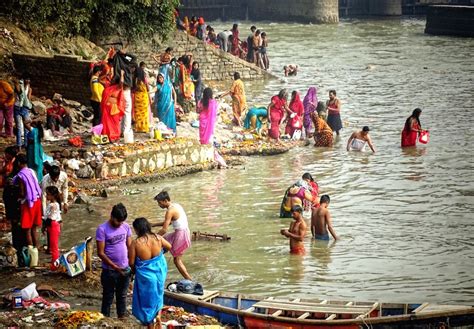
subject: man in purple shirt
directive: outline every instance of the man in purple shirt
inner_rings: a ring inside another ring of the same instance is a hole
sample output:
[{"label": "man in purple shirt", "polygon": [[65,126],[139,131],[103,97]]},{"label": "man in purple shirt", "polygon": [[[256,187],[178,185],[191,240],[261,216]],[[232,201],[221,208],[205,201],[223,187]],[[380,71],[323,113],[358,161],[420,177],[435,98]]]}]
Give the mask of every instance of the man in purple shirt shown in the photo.
[{"label": "man in purple shirt", "polygon": [[103,292],[101,312],[104,316],[110,317],[110,311],[115,293],[116,299],[117,316],[121,318],[126,316],[126,298],[130,280],[130,268],[128,262],[128,248],[131,244],[131,230],[129,226],[125,221],[127,217],[127,210],[123,204],[119,203],[112,208],[110,219],[98,227],[96,231],[96,236],[98,256],[102,261],[102,266],[101,283],[103,287]]}]

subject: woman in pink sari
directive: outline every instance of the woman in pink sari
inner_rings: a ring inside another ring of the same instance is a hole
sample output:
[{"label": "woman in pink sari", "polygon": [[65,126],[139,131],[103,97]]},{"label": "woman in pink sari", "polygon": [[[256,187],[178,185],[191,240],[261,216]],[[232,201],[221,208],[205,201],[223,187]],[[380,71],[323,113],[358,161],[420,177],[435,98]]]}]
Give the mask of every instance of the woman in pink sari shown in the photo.
[{"label": "woman in pink sari", "polygon": [[239,57],[240,57],[239,37],[239,35],[238,24],[233,24],[232,30],[232,48],[231,53],[236,56]]},{"label": "woman in pink sari", "polygon": [[285,134],[289,135],[292,139],[296,130],[301,130],[303,125],[303,117],[304,109],[303,104],[300,98],[300,95],[298,91],[293,91],[292,96],[289,107],[288,114],[289,117],[287,123],[285,130]]},{"label": "woman in pink sari", "polygon": [[200,143],[203,144],[212,144],[215,126],[217,119],[218,102],[213,98],[212,89],[210,88],[205,88],[203,92],[203,98],[199,102],[197,108],[197,113],[199,113],[199,121]]},{"label": "woman in pink sari", "polygon": [[269,132],[269,137],[277,140],[278,142],[280,135],[280,125],[284,118],[285,114],[288,109],[287,101],[288,93],[286,89],[282,89],[279,94],[272,97],[271,102],[268,108],[269,118],[270,116],[270,122],[271,126]]}]

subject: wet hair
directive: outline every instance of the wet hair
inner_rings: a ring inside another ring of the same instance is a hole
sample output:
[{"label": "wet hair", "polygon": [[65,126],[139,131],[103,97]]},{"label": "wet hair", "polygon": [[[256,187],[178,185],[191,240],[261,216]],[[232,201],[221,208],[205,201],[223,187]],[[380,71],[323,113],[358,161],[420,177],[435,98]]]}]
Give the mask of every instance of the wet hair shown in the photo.
[{"label": "wet hair", "polygon": [[115,219],[120,222],[122,222],[126,220],[128,215],[127,212],[126,207],[121,203],[117,203],[119,204],[114,205],[111,212],[111,217]]},{"label": "wet hair", "polygon": [[161,191],[160,193],[155,196],[154,200],[159,201],[170,201],[170,197],[167,191]]},{"label": "wet hair", "polygon": [[238,24],[234,23],[232,29],[234,31],[238,29]]},{"label": "wet hair", "polygon": [[320,199],[320,204],[325,203],[330,203],[330,199],[329,195],[322,195]]},{"label": "wet hair", "polygon": [[213,93],[211,88],[208,87],[204,89],[203,94],[202,101],[202,105],[207,109],[209,105],[209,101],[213,98]]},{"label": "wet hair", "polygon": [[169,48],[165,48],[167,49],[164,51],[168,53],[173,51],[173,48],[171,47],[167,47]]},{"label": "wet hair", "polygon": [[266,35],[266,32],[262,32],[261,35],[262,37],[266,37],[267,33]]},{"label": "wet hair", "polygon": [[262,32],[260,30],[256,30],[255,34],[256,32],[256,35],[258,35]]},{"label": "wet hair", "polygon": [[291,97],[292,101],[296,96],[298,93],[295,89],[292,93]]},{"label": "wet hair", "polygon": [[93,69],[92,73],[95,74],[101,71],[102,71],[102,65],[97,65],[93,67]]},{"label": "wet hair", "polygon": [[134,220],[132,225],[136,232],[138,237],[142,237],[147,235],[148,234],[152,234],[152,230],[151,225],[147,219],[143,217],[139,217]]},{"label": "wet hair", "polygon": [[16,157],[19,151],[19,150],[18,146],[9,146],[5,148],[5,153],[11,156],[12,157]]},{"label": "wet hair", "polygon": [[287,99],[288,97],[288,93],[287,89],[283,89],[279,91],[278,97],[281,99]]},{"label": "wet hair", "polygon": [[251,26],[250,30],[253,32],[257,29],[256,26]]},{"label": "wet hair", "polygon": [[336,90],[332,89],[328,91],[330,92],[328,93],[331,93],[335,95],[336,97],[337,93],[336,95]]},{"label": "wet hair", "polygon": [[59,166],[55,165],[52,165],[50,169],[48,171],[51,178],[54,178],[59,177],[60,173],[60,169]]},{"label": "wet hair", "polygon": [[302,179],[305,179],[303,180],[307,179],[311,181],[312,182],[314,182],[314,180],[311,174],[309,173],[304,173],[302,177]]},{"label": "wet hair", "polygon": [[299,205],[296,205],[291,208],[291,212],[297,212],[301,213],[303,212],[303,208]]},{"label": "wet hair", "polygon": [[405,129],[406,131],[410,131],[411,130],[410,119],[416,119],[418,123],[418,124],[421,128],[421,123],[419,117],[422,112],[423,111],[419,108],[417,108],[413,110],[412,115],[408,118],[407,119],[405,123]]},{"label": "wet hair", "polygon": [[241,78],[240,73],[238,72],[234,72],[234,76],[233,74],[234,80],[242,79]]},{"label": "wet hair", "polygon": [[24,165],[28,163],[27,158],[25,154],[21,153],[19,155],[18,153],[15,159],[15,163],[18,165]]},{"label": "wet hair", "polygon": [[59,191],[57,187],[55,186],[47,186],[45,190],[47,194],[52,195],[54,199],[54,201],[58,202],[61,210],[61,196]]},{"label": "wet hair", "polygon": [[362,131],[367,132],[371,131],[370,130],[368,126],[364,126],[362,129]]}]

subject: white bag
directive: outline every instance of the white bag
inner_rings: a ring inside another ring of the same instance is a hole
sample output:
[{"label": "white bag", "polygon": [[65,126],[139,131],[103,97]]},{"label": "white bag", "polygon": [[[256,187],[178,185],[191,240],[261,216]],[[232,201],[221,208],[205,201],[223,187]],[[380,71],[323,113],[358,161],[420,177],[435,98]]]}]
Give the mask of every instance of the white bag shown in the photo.
[{"label": "white bag", "polygon": [[299,130],[295,130],[292,137],[293,140],[299,140],[301,138],[302,132],[302,131],[298,129]]},{"label": "white bag", "polygon": [[134,139],[133,130],[130,129],[130,130],[124,132],[124,143],[126,144],[130,144],[134,143]]},{"label": "white bag", "polygon": [[26,301],[31,300],[39,296],[39,295],[36,289],[36,283],[32,282],[34,283],[32,283],[23,289],[22,288],[21,293],[22,299]]}]

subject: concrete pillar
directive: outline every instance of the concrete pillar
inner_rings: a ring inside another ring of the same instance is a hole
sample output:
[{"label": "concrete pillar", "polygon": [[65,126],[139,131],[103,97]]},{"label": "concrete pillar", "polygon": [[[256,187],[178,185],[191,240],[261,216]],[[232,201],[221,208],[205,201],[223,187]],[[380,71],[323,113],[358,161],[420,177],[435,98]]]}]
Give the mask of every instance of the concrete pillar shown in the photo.
[{"label": "concrete pillar", "polygon": [[369,0],[369,14],[373,15],[390,16],[398,16],[402,15],[402,0]]},{"label": "concrete pillar", "polygon": [[[339,23],[339,0],[312,0],[313,4],[311,7],[311,11],[308,12],[309,16],[308,18],[311,22],[318,23]],[[300,2],[305,3],[304,1],[290,1],[289,3],[296,3]]]}]

